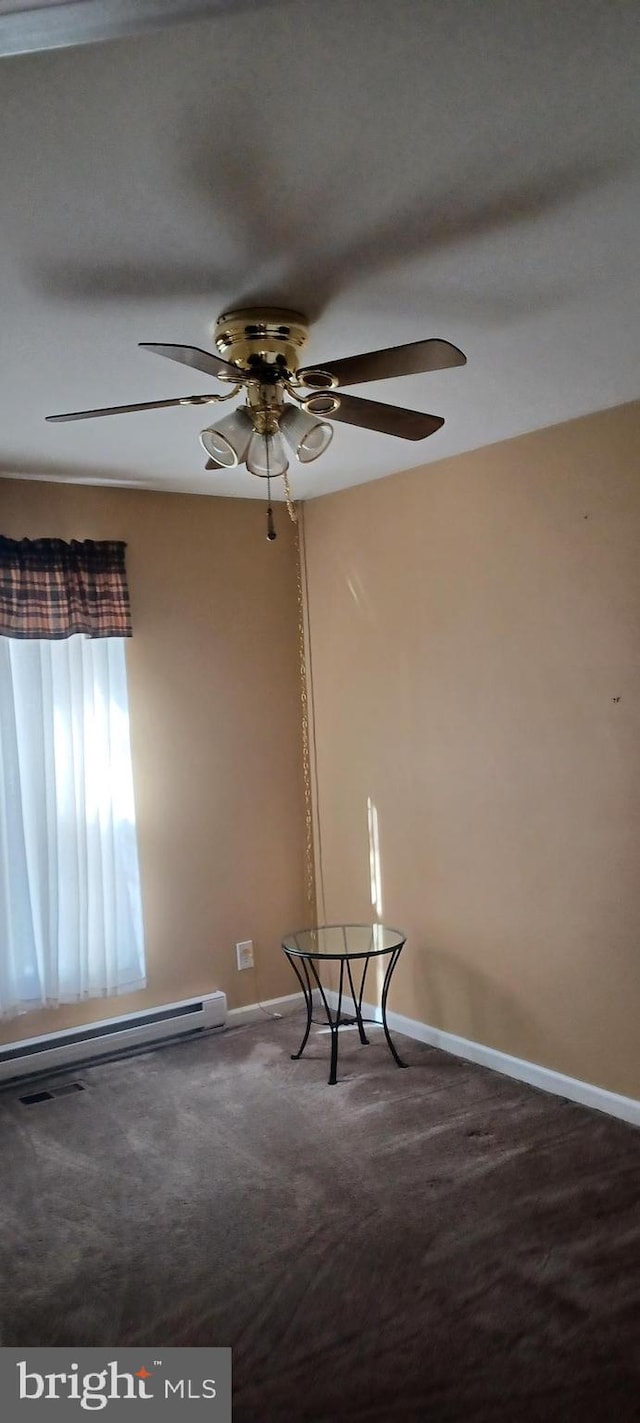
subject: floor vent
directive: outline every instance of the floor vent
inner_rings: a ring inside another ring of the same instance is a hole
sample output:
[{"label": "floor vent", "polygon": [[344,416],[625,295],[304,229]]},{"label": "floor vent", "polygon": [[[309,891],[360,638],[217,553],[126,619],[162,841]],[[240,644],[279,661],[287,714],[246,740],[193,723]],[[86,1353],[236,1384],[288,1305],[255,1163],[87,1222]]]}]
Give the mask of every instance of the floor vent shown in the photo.
[{"label": "floor vent", "polygon": [[84,1084],[78,1081],[73,1081],[59,1086],[34,1092],[21,1096],[18,1100],[24,1105],[29,1106],[46,1101],[51,1100],[56,1097],[66,1096],[86,1090]]}]

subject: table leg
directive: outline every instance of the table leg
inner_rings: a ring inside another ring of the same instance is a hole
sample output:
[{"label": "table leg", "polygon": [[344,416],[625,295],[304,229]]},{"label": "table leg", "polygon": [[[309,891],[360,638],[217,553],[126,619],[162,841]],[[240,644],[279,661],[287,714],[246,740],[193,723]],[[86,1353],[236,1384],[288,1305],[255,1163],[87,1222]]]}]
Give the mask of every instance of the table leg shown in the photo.
[{"label": "table leg", "polygon": [[385,975],[383,986],[381,1001],[382,1024],[388,1046],[396,1063],[399,1067],[404,1068],[409,1066],[401,1060],[389,1033],[386,1016],[386,1008],[389,989],[393,973],[401,952],[403,945],[394,950],[391,956]]},{"label": "table leg", "polygon": [[312,1020],[312,1011],[313,1007],[312,992],[306,962],[302,960],[306,982],[305,981],[297,966],[294,956],[287,954],[288,961],[296,974],[301,986],[305,1000],[305,1004],[307,1012],[307,1021],[306,1026],[300,1047],[296,1054],[291,1054],[292,1061],[300,1058],[304,1050],[309,1036]]},{"label": "table leg", "polygon": [[369,1045],[369,1041],[365,1034],[361,1012],[361,1004],[363,987],[367,964],[368,960],[365,960],[365,965],[359,998],[356,994],[349,960],[347,959],[347,969],[351,994],[354,1004],[359,1035],[361,1044],[365,1045]]},{"label": "table leg", "polygon": [[340,962],[340,972],[337,1011],[333,1017],[319,976],[314,961],[310,958],[309,966],[314,977],[322,999],[331,1033],[331,1055],[329,1085],[335,1085],[337,1081],[338,1047],[338,1036],[342,1013],[342,1000],[344,984],[344,958]]}]

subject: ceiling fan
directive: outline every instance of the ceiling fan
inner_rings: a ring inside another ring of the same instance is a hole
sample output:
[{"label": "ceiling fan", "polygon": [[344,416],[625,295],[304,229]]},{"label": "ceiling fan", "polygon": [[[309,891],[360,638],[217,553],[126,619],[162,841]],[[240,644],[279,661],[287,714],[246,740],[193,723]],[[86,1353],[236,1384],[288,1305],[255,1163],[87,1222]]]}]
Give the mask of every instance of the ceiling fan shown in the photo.
[{"label": "ceiling fan", "polygon": [[355,397],[336,388],[375,380],[443,369],[466,364],[465,354],[446,340],[430,339],[305,367],[299,362],[309,334],[309,323],[301,313],[273,307],[255,307],[223,313],[215,324],[214,339],[219,356],[196,347],[140,342],[141,347],[191,367],[230,386],[229,391],[47,416],[47,421],[55,423],[135,411],[178,406],[219,404],[244,392],[244,402],[224,418],[201,432],[200,441],[208,457],[207,470],[235,467],[244,463],[252,474],[269,480],[282,475],[289,500],[285,438],[300,462],[311,462],[326,450],[333,435],[330,419],[418,442],[436,432],[444,423],[442,417]]}]

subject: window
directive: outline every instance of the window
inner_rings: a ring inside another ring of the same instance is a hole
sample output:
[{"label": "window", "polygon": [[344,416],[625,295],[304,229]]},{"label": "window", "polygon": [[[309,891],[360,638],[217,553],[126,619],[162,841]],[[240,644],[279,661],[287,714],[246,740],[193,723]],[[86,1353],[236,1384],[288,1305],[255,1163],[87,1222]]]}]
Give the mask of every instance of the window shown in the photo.
[{"label": "window", "polygon": [[[144,944],[129,732],[125,637],[54,631],[47,639],[14,628],[17,600],[14,596],[10,636],[0,636],[0,1011],[5,1017],[42,1006],[134,991],[145,985]],[[58,589],[54,616],[60,617]],[[31,598],[29,615],[33,621],[35,602]],[[86,598],[82,621],[88,618]]]},{"label": "window", "polygon": [[43,1005],[131,991],[144,985],[144,955],[140,887],[135,827],[124,638],[91,639],[78,634],[62,641],[0,639],[0,931],[3,947],[0,965],[0,1010],[6,1014]]}]

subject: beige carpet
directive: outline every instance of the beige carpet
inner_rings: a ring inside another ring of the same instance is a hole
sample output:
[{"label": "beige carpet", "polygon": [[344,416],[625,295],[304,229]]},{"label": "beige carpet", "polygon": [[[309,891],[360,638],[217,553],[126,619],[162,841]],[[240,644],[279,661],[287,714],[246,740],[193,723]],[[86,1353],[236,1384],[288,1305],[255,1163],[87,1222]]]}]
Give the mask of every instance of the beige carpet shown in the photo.
[{"label": "beige carpet", "polygon": [[76,1073],[87,1089],[25,1108],[15,1089],[0,1096],[0,1337],[2,1344],[232,1344],[235,1385],[234,1423],[328,1423],[332,1420],[438,1423],[631,1420],[640,1417],[640,1132],[411,1042],[398,1039],[411,1070],[399,1071],[375,1029],[371,1047],[361,1047],[353,1031],[341,1035],[341,1084],[326,1086],[328,1037],[313,1035],[306,1058],[292,1063],[300,1023],[265,1022]]}]

